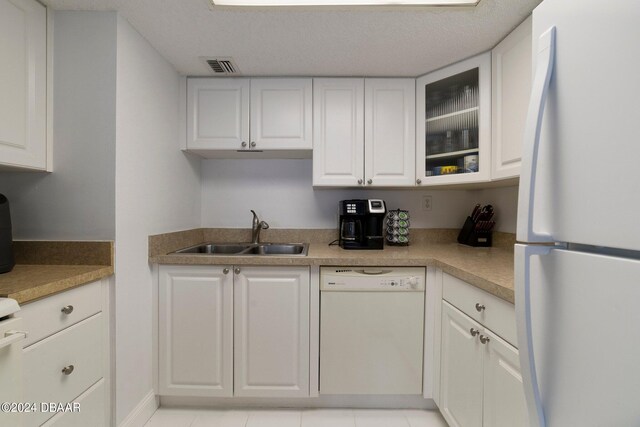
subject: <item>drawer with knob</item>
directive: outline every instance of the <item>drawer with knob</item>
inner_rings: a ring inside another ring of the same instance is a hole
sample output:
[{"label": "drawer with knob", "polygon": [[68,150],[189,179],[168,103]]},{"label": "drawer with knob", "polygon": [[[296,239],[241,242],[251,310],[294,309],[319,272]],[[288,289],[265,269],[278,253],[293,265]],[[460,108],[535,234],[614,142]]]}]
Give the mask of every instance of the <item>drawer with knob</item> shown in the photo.
[{"label": "drawer with knob", "polygon": [[443,276],[443,299],[447,301],[454,306],[475,320],[493,331],[498,335],[511,344],[517,347],[516,338],[517,334],[516,330],[515,309],[513,305],[467,283],[457,278],[445,273]]},{"label": "drawer with knob", "polygon": [[74,412],[58,413],[41,426],[43,427],[103,427],[107,425],[105,420],[104,411],[104,404],[106,389],[105,380],[101,379],[81,395],[74,399],[80,406],[80,412]]},{"label": "drawer with knob", "polygon": [[[103,322],[102,313],[98,313],[56,334],[42,340],[24,349],[24,400],[30,402],[47,402],[64,403],[71,402],[77,397],[103,377]],[[43,412],[26,414],[23,420],[25,426],[40,425],[54,414]]]},{"label": "drawer with knob", "polygon": [[34,302],[23,305],[21,309],[20,314],[24,321],[26,329],[29,333],[24,343],[24,348],[63,329],[102,311],[102,290],[100,280]]}]

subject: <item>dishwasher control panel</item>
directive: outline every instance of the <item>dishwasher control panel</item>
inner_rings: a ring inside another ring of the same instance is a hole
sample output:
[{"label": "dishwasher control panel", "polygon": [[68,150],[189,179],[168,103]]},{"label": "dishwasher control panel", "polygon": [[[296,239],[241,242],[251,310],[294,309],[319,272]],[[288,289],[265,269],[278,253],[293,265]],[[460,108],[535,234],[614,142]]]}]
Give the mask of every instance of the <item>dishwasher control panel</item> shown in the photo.
[{"label": "dishwasher control panel", "polygon": [[320,287],[321,291],[424,291],[425,287],[425,268],[419,267],[360,267],[322,267],[320,274],[321,280]]}]

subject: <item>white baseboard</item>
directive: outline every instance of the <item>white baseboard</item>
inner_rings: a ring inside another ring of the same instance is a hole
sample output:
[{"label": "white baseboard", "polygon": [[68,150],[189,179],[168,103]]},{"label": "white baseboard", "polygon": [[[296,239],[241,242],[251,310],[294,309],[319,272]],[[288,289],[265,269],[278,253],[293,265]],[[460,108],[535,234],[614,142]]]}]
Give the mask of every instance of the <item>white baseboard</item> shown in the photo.
[{"label": "white baseboard", "polygon": [[437,410],[437,407],[432,399],[425,399],[419,395],[410,395],[406,396],[398,395],[324,395],[316,398],[263,398],[241,397],[220,398],[202,397],[160,396],[160,407],[167,407],[252,408],[356,408],[393,409],[414,409]]},{"label": "white baseboard", "polygon": [[152,389],[129,414],[122,423],[120,423],[119,427],[143,427],[155,412],[159,406],[159,399]]}]

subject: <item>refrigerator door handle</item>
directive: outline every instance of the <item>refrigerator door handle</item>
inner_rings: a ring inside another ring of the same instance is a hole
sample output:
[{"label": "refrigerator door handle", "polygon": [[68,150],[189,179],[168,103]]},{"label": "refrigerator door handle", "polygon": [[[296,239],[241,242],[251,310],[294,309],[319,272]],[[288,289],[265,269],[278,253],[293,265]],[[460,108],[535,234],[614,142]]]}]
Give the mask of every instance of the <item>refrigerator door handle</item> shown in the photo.
[{"label": "refrigerator door handle", "polygon": [[524,135],[520,183],[519,188],[519,200],[517,220],[517,241],[532,242],[552,242],[552,237],[547,233],[534,231],[533,224],[536,175],[540,138],[540,133],[549,85],[554,65],[555,49],[555,26],[552,26],[540,36],[538,42],[537,63],[535,75],[533,82]]},{"label": "refrigerator door handle", "polygon": [[546,427],[537,378],[532,332],[530,291],[531,277],[530,258],[535,255],[546,255],[552,250],[554,246],[546,246],[515,244],[515,300],[517,331],[517,337],[520,365],[527,408],[529,416],[529,427]]}]

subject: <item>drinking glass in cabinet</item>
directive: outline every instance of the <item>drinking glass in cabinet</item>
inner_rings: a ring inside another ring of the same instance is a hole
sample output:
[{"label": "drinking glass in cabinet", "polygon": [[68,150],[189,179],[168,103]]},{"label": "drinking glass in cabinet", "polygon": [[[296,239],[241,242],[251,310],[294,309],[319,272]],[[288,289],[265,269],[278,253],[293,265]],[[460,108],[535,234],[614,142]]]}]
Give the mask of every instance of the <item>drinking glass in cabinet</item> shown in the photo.
[{"label": "drinking glass in cabinet", "polygon": [[475,68],[459,74],[428,84],[425,89],[426,132],[425,136],[426,152],[425,166],[426,176],[455,173],[478,172],[478,166],[477,161],[472,169],[468,167],[468,162],[465,163],[465,156],[478,155],[478,123],[479,69]]}]

